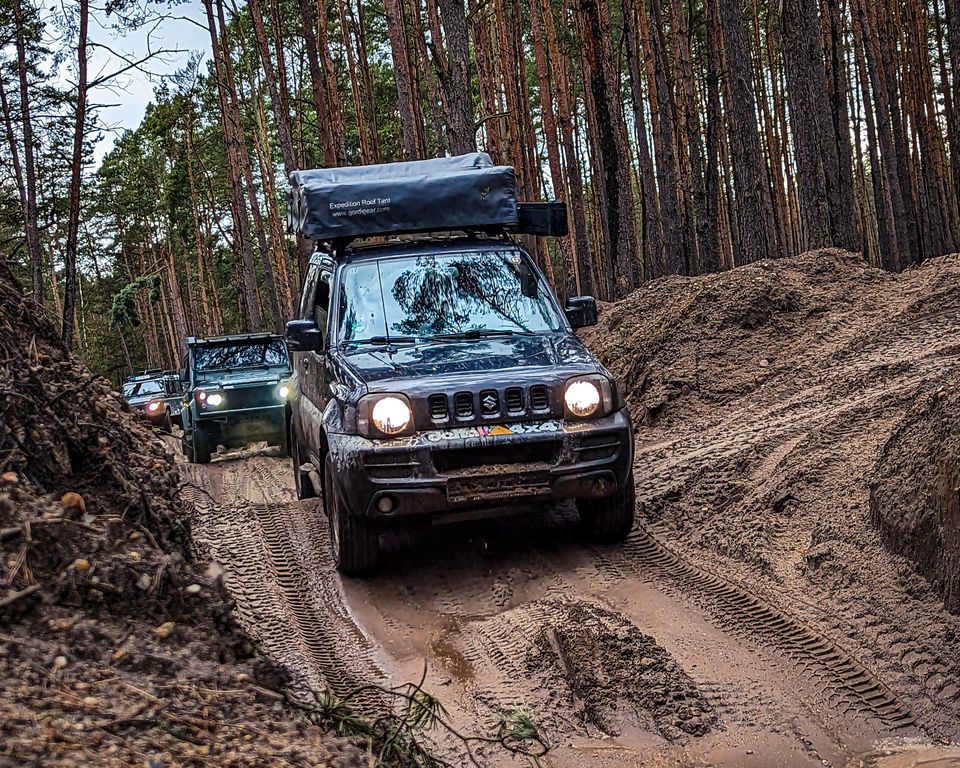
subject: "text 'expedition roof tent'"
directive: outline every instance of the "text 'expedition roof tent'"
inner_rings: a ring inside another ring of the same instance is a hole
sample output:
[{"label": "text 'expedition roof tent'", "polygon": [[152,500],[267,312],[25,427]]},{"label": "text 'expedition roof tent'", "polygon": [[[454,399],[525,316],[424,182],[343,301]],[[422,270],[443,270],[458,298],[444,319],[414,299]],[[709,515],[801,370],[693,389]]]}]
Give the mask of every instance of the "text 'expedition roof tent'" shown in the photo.
[{"label": "text 'expedition roof tent'", "polygon": [[518,203],[516,199],[516,179],[512,166],[494,166],[487,153],[473,153],[459,156],[375,165],[295,171],[290,175],[290,229],[309,239],[316,241],[344,240],[393,234],[444,231],[482,231],[492,233],[506,232],[537,235],[563,235],[567,233],[566,210],[564,203]]}]

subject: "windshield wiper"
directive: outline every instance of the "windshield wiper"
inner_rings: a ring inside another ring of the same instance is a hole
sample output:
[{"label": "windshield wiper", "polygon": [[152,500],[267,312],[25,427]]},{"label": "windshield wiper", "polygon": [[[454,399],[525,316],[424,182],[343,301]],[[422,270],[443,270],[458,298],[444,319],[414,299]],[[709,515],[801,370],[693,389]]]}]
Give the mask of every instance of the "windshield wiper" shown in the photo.
[{"label": "windshield wiper", "polygon": [[342,345],[362,345],[367,344],[371,345],[384,346],[394,343],[415,343],[419,339],[409,336],[394,336],[376,336],[365,339],[352,339],[341,342]]},{"label": "windshield wiper", "polygon": [[474,329],[468,331],[440,334],[428,337],[430,339],[446,340],[477,339],[493,337],[528,336],[537,335],[533,332],[522,330],[496,329]]}]

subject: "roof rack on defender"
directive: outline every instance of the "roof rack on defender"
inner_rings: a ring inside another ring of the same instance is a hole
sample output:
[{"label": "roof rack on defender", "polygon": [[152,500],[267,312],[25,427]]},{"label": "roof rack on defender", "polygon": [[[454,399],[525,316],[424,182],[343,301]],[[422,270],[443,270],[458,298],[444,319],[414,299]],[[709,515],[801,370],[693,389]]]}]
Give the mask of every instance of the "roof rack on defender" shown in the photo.
[{"label": "roof rack on defender", "polygon": [[186,342],[187,346],[213,344],[226,344],[268,341],[285,338],[281,335],[268,332],[256,332],[251,333],[210,337],[187,337]]},{"label": "roof rack on defender", "polygon": [[479,152],[459,156],[375,165],[295,171],[291,173],[289,229],[313,241],[343,244],[358,238],[433,232],[461,231],[491,234],[567,235],[567,212],[564,202],[530,203],[517,202],[515,170],[508,166],[494,166],[488,154]]}]

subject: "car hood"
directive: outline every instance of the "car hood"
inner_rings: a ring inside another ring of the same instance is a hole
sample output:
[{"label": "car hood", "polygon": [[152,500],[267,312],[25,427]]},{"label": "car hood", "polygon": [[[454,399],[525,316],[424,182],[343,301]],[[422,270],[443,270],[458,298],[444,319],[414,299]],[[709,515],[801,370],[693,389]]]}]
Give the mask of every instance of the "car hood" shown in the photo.
[{"label": "car hood", "polygon": [[563,334],[492,338],[475,340],[426,342],[413,345],[396,345],[392,352],[382,348],[364,347],[343,352],[343,361],[369,386],[388,379],[392,383],[399,379],[426,378],[455,374],[471,375],[488,373],[495,377],[499,372],[521,369],[568,368],[579,370],[600,371],[600,367],[594,357],[576,337]]},{"label": "car hood", "polygon": [[259,385],[276,383],[289,377],[291,372],[278,369],[257,369],[253,370],[215,372],[205,378],[201,378],[196,381],[196,388],[200,389],[204,388],[209,389],[220,387],[230,387],[246,385]]}]

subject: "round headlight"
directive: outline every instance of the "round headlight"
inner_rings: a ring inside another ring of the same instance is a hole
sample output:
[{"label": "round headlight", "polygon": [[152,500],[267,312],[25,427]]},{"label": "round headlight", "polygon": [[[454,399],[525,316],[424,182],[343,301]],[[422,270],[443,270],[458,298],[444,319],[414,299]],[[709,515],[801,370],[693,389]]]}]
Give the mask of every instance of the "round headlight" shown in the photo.
[{"label": "round headlight", "polygon": [[207,396],[206,401],[210,405],[215,407],[222,404],[224,399],[222,395],[218,393],[214,393]]},{"label": "round headlight", "polygon": [[285,385],[282,385],[278,388],[277,393],[280,398],[286,398],[290,392],[289,387]]},{"label": "round headlight", "polygon": [[409,406],[402,400],[396,397],[384,397],[376,402],[372,408],[371,419],[376,428],[384,434],[392,435],[397,434],[405,430],[409,424],[412,416]]},{"label": "round headlight", "polygon": [[593,382],[585,380],[575,380],[568,385],[564,395],[566,406],[572,414],[578,417],[588,417],[598,410],[601,400],[601,394],[598,388]]}]

